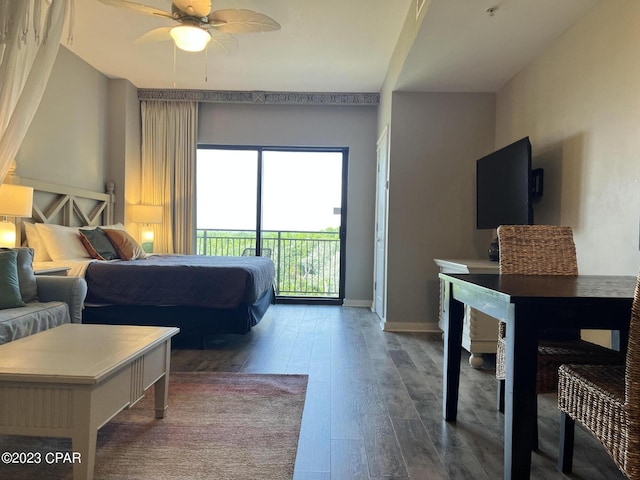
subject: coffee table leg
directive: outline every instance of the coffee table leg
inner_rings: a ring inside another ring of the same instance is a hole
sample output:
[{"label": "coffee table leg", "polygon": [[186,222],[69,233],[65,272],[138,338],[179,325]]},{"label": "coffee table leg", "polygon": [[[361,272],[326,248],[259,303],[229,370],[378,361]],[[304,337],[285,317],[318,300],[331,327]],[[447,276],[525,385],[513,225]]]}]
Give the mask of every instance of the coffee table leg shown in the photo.
[{"label": "coffee table leg", "polygon": [[76,394],[76,408],[74,416],[74,431],[72,439],[72,451],[80,453],[80,462],[74,462],[73,467],[73,480],[92,480],[94,475],[96,448],[98,426],[94,420],[91,413],[91,393],[85,391],[84,394]]},{"label": "coffee table leg", "polygon": [[160,379],[158,379],[154,385],[155,405],[155,418],[159,419],[164,418],[166,410],[168,406],[168,374],[164,374]]},{"label": "coffee table leg", "polygon": [[169,339],[165,345],[166,352],[164,360],[164,364],[165,374],[155,382],[154,386],[155,404],[155,418],[159,419],[164,418],[166,410],[168,406],[168,393],[169,381],[170,363],[171,343]]}]

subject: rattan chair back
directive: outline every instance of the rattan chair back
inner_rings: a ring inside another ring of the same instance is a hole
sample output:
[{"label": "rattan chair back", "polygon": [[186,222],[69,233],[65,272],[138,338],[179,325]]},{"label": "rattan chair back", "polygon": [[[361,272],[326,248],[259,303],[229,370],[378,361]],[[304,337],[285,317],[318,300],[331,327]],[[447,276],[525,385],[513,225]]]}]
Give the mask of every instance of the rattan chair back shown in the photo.
[{"label": "rattan chair back", "polygon": [[640,480],[640,274],[638,275],[631,312],[626,361],[625,365],[579,364],[565,364],[559,368],[558,406],[561,412],[561,433],[559,459],[559,467],[565,473],[570,473],[572,469],[574,420],[578,422],[601,442],[622,472],[630,479]]},{"label": "rattan chair back", "polygon": [[627,458],[627,471],[631,478],[640,478],[640,275],[639,273],[633,300],[627,349],[627,353],[625,369],[625,409],[628,415],[627,436],[628,445]]},{"label": "rattan chair back", "polygon": [[[499,253],[500,274],[542,275],[578,275],[577,257],[572,228],[567,226],[535,225],[502,225],[498,227]],[[580,338],[579,330],[555,331],[551,333],[542,333],[542,337],[559,340]],[[503,351],[499,349],[498,354],[497,377],[504,378],[503,370],[504,366]],[[506,333],[505,323],[499,322],[499,338],[504,338]],[[549,385],[544,390],[555,390],[555,374]]]},{"label": "rattan chair back", "polygon": [[565,226],[535,225],[503,225],[498,228],[499,251],[500,249],[499,264],[501,274],[548,275],[577,275],[578,271],[576,251],[571,227]]}]

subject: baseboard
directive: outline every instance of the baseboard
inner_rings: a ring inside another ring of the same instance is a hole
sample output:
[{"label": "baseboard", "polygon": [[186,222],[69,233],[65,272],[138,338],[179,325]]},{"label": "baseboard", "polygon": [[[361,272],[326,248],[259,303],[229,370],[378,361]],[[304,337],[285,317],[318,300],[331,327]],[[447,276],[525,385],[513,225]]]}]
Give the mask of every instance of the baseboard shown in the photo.
[{"label": "baseboard", "polygon": [[372,301],[370,300],[345,299],[344,299],[343,304],[344,307],[357,307],[372,308]]},{"label": "baseboard", "polygon": [[382,326],[383,331],[390,332],[405,332],[428,333],[442,333],[442,330],[439,328],[437,323],[430,323],[408,322],[385,322]]}]

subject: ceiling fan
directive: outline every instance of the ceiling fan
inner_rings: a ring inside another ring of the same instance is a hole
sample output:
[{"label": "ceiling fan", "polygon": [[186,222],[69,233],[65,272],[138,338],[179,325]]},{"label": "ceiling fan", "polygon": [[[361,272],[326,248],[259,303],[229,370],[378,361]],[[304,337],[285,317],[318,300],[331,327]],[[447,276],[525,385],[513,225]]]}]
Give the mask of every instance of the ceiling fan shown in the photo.
[{"label": "ceiling fan", "polygon": [[217,43],[224,47],[232,41],[229,34],[276,31],[280,29],[280,25],[273,19],[261,13],[245,9],[227,9],[211,11],[211,0],[173,0],[170,12],[146,5],[125,0],[98,0],[104,4],[124,8],[140,13],[169,19],[175,21],[178,25],[154,29],[141,36],[138,41],[143,42],[168,40],[173,39],[177,47],[185,51],[196,52],[204,50],[213,37]]}]

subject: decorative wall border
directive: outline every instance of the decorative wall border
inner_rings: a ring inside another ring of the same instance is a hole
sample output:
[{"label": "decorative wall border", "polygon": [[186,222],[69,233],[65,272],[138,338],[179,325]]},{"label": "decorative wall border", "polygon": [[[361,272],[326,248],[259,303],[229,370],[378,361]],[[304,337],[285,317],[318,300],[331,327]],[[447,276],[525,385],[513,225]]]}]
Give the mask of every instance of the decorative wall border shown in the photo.
[{"label": "decorative wall border", "polygon": [[185,101],[192,101],[210,103],[261,104],[296,105],[336,105],[359,106],[379,106],[380,98],[379,93],[349,93],[327,92],[280,92],[258,91],[230,91],[196,90],[138,89],[138,100]]}]

